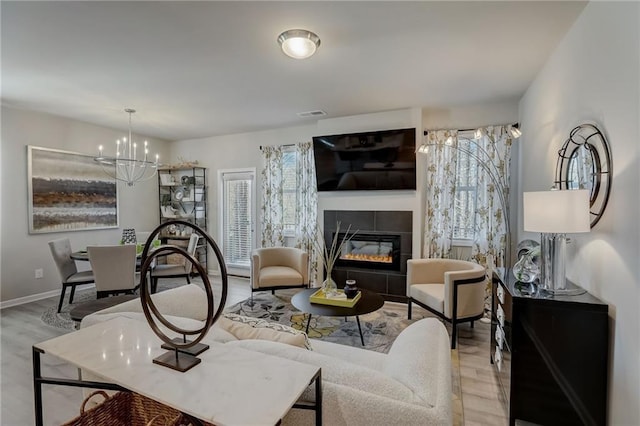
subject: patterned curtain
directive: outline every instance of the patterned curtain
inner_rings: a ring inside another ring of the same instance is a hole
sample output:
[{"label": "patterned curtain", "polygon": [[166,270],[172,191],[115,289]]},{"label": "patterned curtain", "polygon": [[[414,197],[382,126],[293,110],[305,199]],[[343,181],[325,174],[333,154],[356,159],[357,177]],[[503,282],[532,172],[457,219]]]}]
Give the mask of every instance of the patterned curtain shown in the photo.
[{"label": "patterned curtain", "polygon": [[311,142],[296,144],[297,162],[296,172],[297,182],[296,225],[295,233],[296,239],[295,246],[306,251],[309,255],[310,270],[309,273],[311,286],[314,287],[317,276],[318,268],[318,254],[314,249],[314,245],[312,239],[316,234],[318,205],[314,159],[313,146]]},{"label": "patterned curtain", "polygon": [[262,196],[261,221],[262,236],[261,241],[261,247],[273,247],[285,245],[283,214],[283,169],[282,164],[283,150],[283,146],[262,146],[263,161],[262,180]]},{"label": "patterned curtain", "polygon": [[477,154],[479,163],[475,221],[475,237],[472,248],[472,258],[478,263],[488,268],[509,266],[504,264],[507,247],[507,229],[505,221],[510,219],[503,216],[508,213],[510,177],[510,163],[512,138],[506,126],[490,126],[482,129],[482,137],[473,141],[477,146]]},{"label": "patterned curtain", "polygon": [[426,188],[425,223],[423,255],[427,258],[436,258],[449,257],[453,233],[453,211],[455,196],[457,158],[455,149],[450,149],[457,144],[457,130],[442,130],[440,131],[430,131],[426,137],[425,144],[429,145],[425,155],[426,161]]}]

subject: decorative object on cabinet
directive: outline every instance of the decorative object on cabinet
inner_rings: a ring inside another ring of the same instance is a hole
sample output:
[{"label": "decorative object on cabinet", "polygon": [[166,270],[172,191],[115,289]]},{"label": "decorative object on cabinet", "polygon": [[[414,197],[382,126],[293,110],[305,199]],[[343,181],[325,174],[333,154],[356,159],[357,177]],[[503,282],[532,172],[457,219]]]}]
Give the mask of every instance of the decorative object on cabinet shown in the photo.
[{"label": "decorative object on cabinet", "polygon": [[32,146],[28,146],[28,196],[29,234],[89,230],[93,230],[118,227],[118,201],[116,181],[105,176],[100,165],[93,161],[93,156],[72,152]]},{"label": "decorative object on cabinet", "polygon": [[[206,168],[202,167],[180,168],[163,168],[158,170],[158,177],[160,208],[159,216],[161,224],[178,219],[194,224],[206,232],[207,228],[207,191]],[[175,226],[165,228],[158,238],[165,244],[170,240],[182,240],[186,243],[189,239],[191,233],[187,228]],[[196,250],[195,256],[207,269],[207,249],[202,238]],[[175,258],[171,254],[168,259]]]},{"label": "decorative object on cabinet", "polygon": [[565,269],[566,265],[566,233],[590,232],[589,209],[589,193],[585,190],[552,190],[550,191],[528,192],[523,193],[524,227],[525,231],[541,233],[541,263],[540,284],[541,288],[548,292],[560,294],[574,294],[581,289],[570,289],[566,287]]},{"label": "decorative object on cabinet", "polygon": [[514,276],[518,281],[526,283],[531,283],[538,279],[540,274],[540,244],[533,240],[528,239],[520,242],[517,247],[517,254],[518,260],[512,269]]},{"label": "decorative object on cabinet", "polygon": [[498,379],[498,384],[506,405],[510,426],[518,420],[548,425],[605,425],[607,420],[608,353],[609,331],[608,305],[588,293],[577,296],[552,295],[546,292],[530,292],[527,284],[523,290],[509,270],[500,269],[492,274],[492,305],[490,359]]},{"label": "decorative object on cabinet", "polygon": [[[202,229],[193,223],[182,220],[176,220],[163,223],[153,230],[148,241],[145,245],[142,255],[141,278],[141,301],[144,314],[154,333],[165,343],[162,347],[171,350],[154,359],[154,363],[182,372],[186,371],[200,363],[196,355],[208,349],[208,345],[199,343],[204,337],[223,311],[226,301],[228,286],[228,279],[225,262],[218,246],[212,238]],[[160,313],[151,297],[151,290],[146,276],[151,270],[155,260],[160,256],[165,256],[173,253],[180,255],[196,269],[203,283],[207,300],[207,316],[202,327],[194,330],[183,329],[171,323]],[[210,246],[216,257],[221,277],[221,297],[216,309],[211,283],[206,270],[196,258],[180,247],[169,245],[162,246],[153,250],[150,255],[151,242],[155,237],[162,234],[162,230],[170,226],[179,226],[189,228],[206,241],[205,249]],[[182,338],[171,338],[157,325],[156,320],[171,331],[182,335]],[[187,340],[187,336],[197,336],[191,341]]]},{"label": "decorative object on cabinet", "polygon": [[612,179],[612,163],[609,145],[601,131],[594,124],[583,124],[574,128],[558,153],[555,175],[555,186],[559,189],[584,189],[589,191],[590,197],[590,225],[592,229],[601,218],[607,205],[611,189]]},{"label": "decorative object on cabinet", "polygon": [[157,153],[155,156],[155,161],[148,161],[148,141],[144,141],[142,153],[138,156],[138,144],[133,141],[131,121],[132,114],[137,111],[128,107],[124,111],[129,114],[129,125],[128,138],[124,137],[116,141],[116,154],[113,158],[103,155],[103,146],[99,145],[99,156],[93,159],[101,165],[105,174],[114,179],[125,182],[129,186],[133,186],[135,183],[151,179],[155,175],[159,165],[159,157]]}]

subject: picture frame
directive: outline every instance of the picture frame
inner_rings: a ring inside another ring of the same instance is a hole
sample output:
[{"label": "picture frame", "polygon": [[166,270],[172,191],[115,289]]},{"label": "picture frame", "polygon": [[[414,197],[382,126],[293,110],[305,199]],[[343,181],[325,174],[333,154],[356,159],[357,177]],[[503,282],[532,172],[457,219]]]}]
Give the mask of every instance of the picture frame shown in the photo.
[{"label": "picture frame", "polygon": [[91,155],[28,145],[28,217],[30,234],[119,228],[118,196],[116,180],[105,173],[102,165],[95,161]]}]

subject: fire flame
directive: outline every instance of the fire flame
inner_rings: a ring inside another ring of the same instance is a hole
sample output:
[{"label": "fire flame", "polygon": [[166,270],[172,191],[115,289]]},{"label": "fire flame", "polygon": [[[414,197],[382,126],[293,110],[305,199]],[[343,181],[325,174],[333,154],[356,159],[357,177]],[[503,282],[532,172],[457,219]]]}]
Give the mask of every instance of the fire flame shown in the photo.
[{"label": "fire flame", "polygon": [[392,257],[387,255],[380,255],[358,254],[349,253],[341,256],[340,259],[348,260],[363,261],[369,262],[388,263],[392,263]]}]

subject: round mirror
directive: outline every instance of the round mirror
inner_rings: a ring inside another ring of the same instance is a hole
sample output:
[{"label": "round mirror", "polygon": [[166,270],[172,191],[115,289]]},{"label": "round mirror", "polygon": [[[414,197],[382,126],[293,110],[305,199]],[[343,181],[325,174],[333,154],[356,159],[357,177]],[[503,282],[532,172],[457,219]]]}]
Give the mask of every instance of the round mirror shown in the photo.
[{"label": "round mirror", "polygon": [[591,225],[592,229],[601,218],[608,201],[611,184],[611,158],[608,144],[604,136],[597,127],[591,124],[583,124],[574,128],[560,150],[556,167],[555,186],[560,189],[587,189],[590,193],[590,205]]}]

